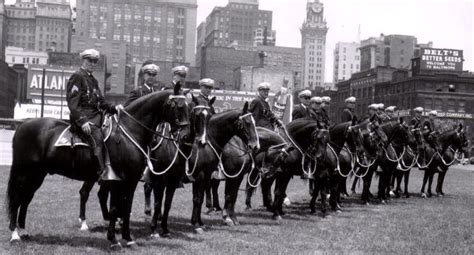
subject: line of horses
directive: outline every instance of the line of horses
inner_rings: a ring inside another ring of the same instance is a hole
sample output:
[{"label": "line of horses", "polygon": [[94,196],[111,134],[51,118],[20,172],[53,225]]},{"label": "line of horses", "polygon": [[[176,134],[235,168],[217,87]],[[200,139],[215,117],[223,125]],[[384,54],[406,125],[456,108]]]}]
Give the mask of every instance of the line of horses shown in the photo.
[{"label": "line of horses", "polygon": [[[346,179],[353,174],[363,181],[362,201],[368,203],[371,197],[369,190],[373,174],[381,167],[377,198],[384,203],[393,191],[398,196],[401,192],[401,180],[405,176],[405,195],[408,196],[408,178],[412,166],[426,170],[421,193],[429,180],[427,195],[431,195],[431,185],[434,174],[439,172],[437,193],[443,195],[442,185],[448,168],[456,159],[458,153],[467,143],[463,127],[442,133],[438,138],[438,149],[428,146],[420,129],[412,129],[401,119],[381,124],[367,121],[360,123],[353,121],[339,124],[329,129],[310,119],[300,119],[293,121],[277,132],[256,126],[246,102],[243,108],[211,115],[209,106],[201,105],[193,98],[194,106],[192,110],[185,100],[185,94],[178,85],[173,91],[154,92],[133,102],[113,118],[111,132],[105,142],[109,152],[112,166],[122,182],[102,182],[98,193],[104,219],[109,221],[107,235],[111,248],[121,248],[121,243],[115,238],[117,218],[122,220],[122,237],[128,247],[137,245],[130,234],[130,215],[134,192],[146,166],[152,172],[150,182],[155,199],[151,227],[151,237],[169,236],[168,219],[175,191],[184,177],[192,181],[193,205],[191,223],[198,234],[206,231],[200,215],[206,189],[211,188],[214,194],[213,207],[220,208],[217,191],[219,182],[211,178],[216,168],[225,178],[225,201],[222,213],[224,222],[228,225],[238,225],[235,208],[239,188],[244,179],[247,183],[248,189],[246,200],[247,208],[251,207],[251,190],[261,184],[264,204],[275,219],[281,219],[287,186],[294,175],[307,176],[314,180],[311,190],[310,213],[316,212],[316,197],[321,197],[321,212],[327,214],[328,203],[333,210],[341,210],[341,194],[346,193]],[[25,225],[28,206],[47,174],[58,174],[85,182],[80,192],[81,197],[80,218],[82,224],[81,229],[87,229],[85,210],[89,193],[97,179],[97,163],[88,147],[54,147],[55,142],[68,123],[55,119],[44,118],[28,120],[18,127],[13,138],[13,159],[7,191],[7,202],[12,242],[28,238]],[[107,198],[110,193],[110,208],[107,207]],[[170,123],[158,129],[159,123]],[[396,181],[397,186],[392,190],[391,186]],[[275,186],[272,196],[271,187],[274,182]]]}]

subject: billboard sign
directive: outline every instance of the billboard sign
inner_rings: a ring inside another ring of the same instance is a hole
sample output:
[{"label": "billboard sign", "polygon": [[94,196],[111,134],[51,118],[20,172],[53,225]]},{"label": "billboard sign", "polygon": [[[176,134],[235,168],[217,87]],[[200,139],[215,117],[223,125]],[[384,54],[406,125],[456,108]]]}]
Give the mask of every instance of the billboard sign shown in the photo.
[{"label": "billboard sign", "polygon": [[463,69],[463,50],[447,49],[425,48],[421,48],[420,61],[420,68],[423,70],[446,71],[457,71],[461,72]]},{"label": "billboard sign", "polygon": [[60,100],[65,99],[66,93],[66,86],[70,76],[76,71],[71,69],[45,67],[39,66],[32,66],[30,65],[28,69],[27,88],[27,98],[34,100],[41,99],[41,92],[43,84],[43,68],[45,68],[45,77],[44,81],[45,95],[45,100]]}]

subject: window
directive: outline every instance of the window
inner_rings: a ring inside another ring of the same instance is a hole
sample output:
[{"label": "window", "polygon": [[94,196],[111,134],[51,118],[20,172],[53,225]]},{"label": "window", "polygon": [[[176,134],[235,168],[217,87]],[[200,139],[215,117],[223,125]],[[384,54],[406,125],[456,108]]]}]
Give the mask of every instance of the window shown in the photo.
[{"label": "window", "polygon": [[466,104],[465,100],[458,100],[458,112],[463,113],[465,112],[465,108]]},{"label": "window", "polygon": [[455,106],[456,104],[454,99],[448,99],[448,112],[454,112],[456,111],[455,107],[456,108]]}]

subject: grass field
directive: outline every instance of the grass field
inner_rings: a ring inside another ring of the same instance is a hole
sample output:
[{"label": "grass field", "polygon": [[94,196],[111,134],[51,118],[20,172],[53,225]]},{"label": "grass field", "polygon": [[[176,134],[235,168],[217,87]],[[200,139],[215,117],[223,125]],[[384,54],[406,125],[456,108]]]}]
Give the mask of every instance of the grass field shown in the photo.
[{"label": "grass field", "polygon": [[[282,221],[278,222],[271,219],[270,214],[261,208],[261,194],[254,197],[253,204],[255,209],[251,211],[243,211],[244,192],[240,191],[237,207],[241,226],[230,227],[223,225],[220,215],[203,215],[203,220],[208,226],[207,231],[201,235],[195,234],[189,222],[191,211],[191,185],[178,190],[171,213],[170,225],[171,239],[149,239],[149,228],[143,213],[143,192],[141,183],[136,193],[132,216],[132,233],[137,239],[138,247],[132,250],[125,248],[118,252],[125,254],[220,254],[231,253],[245,254],[268,253],[289,254],[301,253],[412,254],[474,254],[474,171],[452,169],[448,174],[445,188],[446,196],[423,199],[419,195],[422,172],[416,170],[412,171],[410,188],[413,195],[410,199],[393,199],[386,205],[372,204],[368,206],[362,205],[358,202],[358,196],[346,199],[343,213],[332,213],[326,218],[316,215],[309,215],[308,205],[307,186],[298,178],[294,178],[290,184],[288,194],[293,202],[286,210],[287,214]],[[48,176],[32,202],[27,219],[27,229],[31,236],[31,240],[15,244],[9,244],[10,234],[7,217],[3,215],[0,249],[0,254],[93,254],[104,253],[109,251],[96,195],[97,187],[95,187],[89,201],[88,212],[89,232],[79,232],[78,214],[79,208],[79,190],[81,183],[58,176]],[[0,167],[0,199],[4,201],[9,171],[9,167]]]}]

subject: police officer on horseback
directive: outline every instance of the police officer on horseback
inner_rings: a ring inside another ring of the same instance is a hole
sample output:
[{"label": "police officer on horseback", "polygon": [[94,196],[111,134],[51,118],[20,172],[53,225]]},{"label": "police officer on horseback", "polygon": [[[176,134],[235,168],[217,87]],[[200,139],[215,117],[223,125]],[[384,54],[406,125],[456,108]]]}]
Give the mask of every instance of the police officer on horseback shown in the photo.
[{"label": "police officer on horseback", "polygon": [[[113,172],[110,165],[110,159],[105,145],[103,141],[103,135],[101,130],[102,118],[104,112],[112,114],[118,113],[116,107],[106,101],[100,90],[98,82],[92,74],[99,60],[99,52],[94,49],[88,49],[80,53],[82,64],[80,70],[76,71],[68,80],[66,97],[70,113],[70,118],[72,130],[79,133],[81,137],[89,143],[92,147],[100,168],[98,174],[101,180],[110,180],[107,175]],[[118,176],[111,179],[119,180]]]},{"label": "police officer on horseback", "polygon": [[385,114],[387,118],[388,121],[393,120],[395,118],[395,114],[396,106],[390,106],[385,109]]},{"label": "police officer on horseback", "polygon": [[329,112],[329,107],[331,100],[331,98],[327,96],[325,96],[320,99],[322,99],[321,110],[323,118],[323,122],[325,123],[327,127],[330,127],[332,124],[329,117],[328,110]]},{"label": "police officer on horseback", "polygon": [[417,107],[413,109],[414,115],[415,116],[411,119],[410,124],[412,127],[413,128],[421,128],[421,117],[424,109],[421,107]]},{"label": "police officer on horseback", "polygon": [[144,83],[139,85],[138,87],[131,91],[127,100],[125,104],[123,105],[127,106],[128,105],[135,100],[143,96],[151,93],[154,92],[154,87],[153,87],[157,80],[156,78],[158,73],[161,69],[156,65],[152,63],[151,63],[144,65],[141,69],[142,74],[143,72],[143,77]]},{"label": "police officer on horseback", "polygon": [[355,116],[357,121],[357,118],[354,112],[356,100],[356,98],[352,96],[350,97],[345,99],[346,107],[343,111],[342,114],[341,118],[341,122],[345,122],[352,121]]},{"label": "police officer on horseback", "polygon": [[435,120],[437,116],[437,111],[433,110],[428,113],[428,119],[423,122],[423,134],[426,140],[432,147],[436,149],[437,147],[437,137],[439,133],[436,128],[435,121]]},{"label": "police officer on horseback", "polygon": [[302,90],[304,91],[299,92],[298,97],[300,101],[300,104],[296,106],[295,107],[292,113],[292,120],[295,120],[301,118],[311,118],[311,113],[309,108],[311,95],[311,91],[307,90]]},{"label": "police officer on horseback", "polygon": [[324,120],[324,118],[321,106],[322,102],[322,98],[317,96],[310,98],[310,104],[311,108],[310,110],[311,118],[317,121],[326,128],[328,123]]},{"label": "police officer on horseback", "polygon": [[281,127],[283,126],[283,122],[277,118],[271,110],[270,106],[267,100],[269,93],[270,87],[270,83],[266,82],[262,82],[257,86],[258,96],[250,103],[249,110],[253,115],[257,126],[263,127],[272,130],[274,129],[274,126]]},{"label": "police officer on horseback", "polygon": [[[204,78],[199,81],[200,91],[199,95],[195,97],[201,106],[202,105],[210,107],[210,112],[212,115],[216,113],[212,100],[216,97],[210,97],[215,85],[215,81],[212,79],[208,78]],[[192,109],[195,106],[191,106]]]},{"label": "police officer on horseback", "polygon": [[177,83],[181,83],[182,86],[184,86],[185,81],[189,68],[181,65],[182,66],[177,66],[172,68],[172,72],[173,76],[172,78],[172,82],[163,86],[161,89],[162,90],[170,89],[174,89],[174,87]]}]

